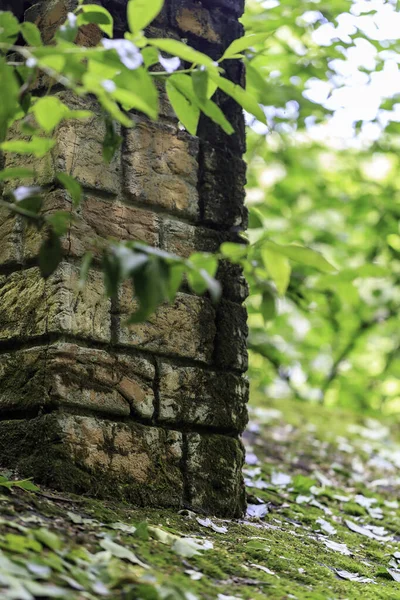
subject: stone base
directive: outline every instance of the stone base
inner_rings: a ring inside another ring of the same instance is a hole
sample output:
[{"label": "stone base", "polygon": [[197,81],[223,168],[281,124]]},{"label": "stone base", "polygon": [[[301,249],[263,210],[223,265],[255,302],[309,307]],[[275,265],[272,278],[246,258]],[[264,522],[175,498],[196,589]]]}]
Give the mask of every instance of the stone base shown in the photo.
[{"label": "stone base", "polygon": [[15,468],[21,477],[32,477],[37,482],[58,490],[102,498],[125,500],[139,506],[186,507],[217,515],[237,517],[242,515],[245,505],[244,489],[241,473],[243,454],[240,442],[236,439],[221,435],[192,434],[139,424],[131,421],[118,422],[97,417],[76,415],[58,411],[27,419],[13,419],[0,421],[0,466]]}]

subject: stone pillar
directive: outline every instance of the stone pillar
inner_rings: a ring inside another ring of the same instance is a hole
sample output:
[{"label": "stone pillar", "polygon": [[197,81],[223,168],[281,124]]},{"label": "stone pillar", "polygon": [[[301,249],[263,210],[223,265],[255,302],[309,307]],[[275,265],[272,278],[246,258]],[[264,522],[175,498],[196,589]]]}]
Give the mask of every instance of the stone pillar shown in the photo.
[{"label": "stone pillar", "polygon": [[[55,182],[55,171],[64,170],[78,179],[86,193],[77,217],[63,241],[64,259],[57,272],[46,281],[41,278],[36,264],[42,234],[1,209],[0,222],[0,464],[57,489],[105,497],[123,498],[140,505],[188,507],[220,515],[240,516],[245,504],[242,475],[243,451],[239,437],[247,421],[246,340],[245,282],[236,268],[222,263],[218,272],[223,286],[223,299],[216,308],[207,297],[198,297],[183,289],[172,306],[163,306],[148,322],[128,328],[124,320],[133,307],[130,293],[124,288],[115,303],[105,297],[99,264],[92,270],[84,290],[77,288],[79,261],[88,247],[96,251],[95,241],[110,236],[123,240],[140,240],[187,257],[192,251],[215,251],[221,242],[235,239],[235,232],[245,224],[246,216],[243,204],[245,179],[243,114],[237,104],[220,92],[217,101],[237,131],[230,137],[207,119],[202,117],[197,138],[181,130],[164,96],[158,123],[133,113],[135,128],[120,131],[124,141],[109,167],[102,162],[103,123],[99,111],[89,122],[67,121],[58,126],[53,153],[41,161],[15,155],[6,156],[6,166],[26,165],[36,169],[35,183],[48,186],[45,211],[74,210],[68,196]],[[169,0],[148,35],[186,38],[193,46],[217,58],[231,41],[243,33],[238,20],[243,8],[243,0]],[[24,18],[38,23],[47,42],[74,2],[70,0],[43,0],[27,9]],[[126,0],[104,0],[104,5],[114,14],[117,38],[125,33]],[[56,92],[70,106],[97,109],[93,100],[75,98],[68,92]],[[81,44],[97,43],[101,36],[96,26],[85,26],[80,33]],[[243,82],[243,66],[235,60],[225,65],[230,79]]]}]

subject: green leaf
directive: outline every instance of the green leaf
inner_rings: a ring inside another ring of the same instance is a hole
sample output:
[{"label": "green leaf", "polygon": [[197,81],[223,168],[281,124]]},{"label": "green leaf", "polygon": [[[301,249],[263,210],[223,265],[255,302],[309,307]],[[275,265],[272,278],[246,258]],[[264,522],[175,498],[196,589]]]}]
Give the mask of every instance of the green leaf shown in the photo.
[{"label": "green leaf", "polygon": [[138,33],[146,27],[157,17],[163,6],[165,0],[129,0],[127,10],[128,23],[131,32]]},{"label": "green leaf", "polygon": [[260,306],[260,312],[262,316],[265,323],[274,319],[277,313],[275,297],[271,290],[264,290]]},{"label": "green leaf", "polygon": [[98,5],[92,4],[80,6],[82,12],[79,14],[77,23],[79,27],[80,26],[85,24],[94,23],[98,25],[101,30],[105,33],[111,38],[113,37],[113,18],[109,11],[103,7]]},{"label": "green leaf", "polygon": [[15,140],[4,142],[0,145],[1,149],[7,152],[11,152],[19,154],[32,154],[38,158],[42,157],[53,148],[56,142],[54,139],[38,137],[34,135],[30,141],[20,140]]},{"label": "green leaf", "polygon": [[178,292],[182,284],[183,277],[185,270],[185,265],[182,263],[171,264],[169,269],[168,290],[168,301],[172,302],[175,300],[177,292]]},{"label": "green leaf", "polygon": [[315,268],[321,272],[328,273],[336,272],[336,268],[324,258],[322,254],[314,250],[298,245],[293,244],[285,245],[280,245],[270,241],[262,241],[263,246],[275,252],[285,256],[298,263]]},{"label": "green leaf", "polygon": [[37,26],[33,22],[26,21],[21,24],[21,32],[24,38],[28,45],[33,46],[42,46],[43,44],[41,34]]},{"label": "green leaf", "polygon": [[3,43],[11,45],[15,43],[20,31],[20,24],[16,18],[11,12],[7,11],[0,11],[0,43]]},{"label": "green leaf", "polygon": [[263,262],[275,284],[280,295],[284,295],[289,284],[291,271],[290,263],[287,257],[266,248],[261,251]]},{"label": "green leaf", "polygon": [[254,116],[261,122],[265,124],[267,123],[265,114],[257,102],[255,98],[239,85],[227,79],[210,72],[210,76],[217,85],[221,89],[228,95],[230,96],[241,106],[248,112]]},{"label": "green leaf", "polygon": [[66,211],[58,211],[54,213],[45,217],[46,221],[51,228],[54,232],[56,236],[62,236],[67,233],[71,223],[72,216],[70,212]]},{"label": "green leaf", "polygon": [[0,172],[0,182],[6,181],[12,179],[34,178],[35,174],[33,170],[22,167],[12,167],[4,170]]},{"label": "green leaf", "polygon": [[48,134],[66,117],[69,111],[68,107],[60,100],[55,96],[46,96],[36,101],[32,108],[34,114],[37,122]]},{"label": "green leaf", "polygon": [[82,198],[82,188],[78,181],[73,177],[65,173],[57,173],[57,178],[63,186],[68,192],[72,199],[74,207],[79,206]]},{"label": "green leaf", "polygon": [[45,546],[54,551],[57,551],[61,549],[62,545],[61,541],[57,535],[53,532],[49,530],[44,528],[39,528],[41,529],[33,530],[34,537]]},{"label": "green leaf", "polygon": [[224,242],[220,247],[220,251],[222,255],[233,263],[241,263],[242,259],[246,258],[248,253],[249,247],[243,244],[238,244],[230,242]]},{"label": "green leaf", "polygon": [[[18,99],[19,99],[19,88],[13,69],[9,66],[8,66],[4,58],[0,57],[0,72],[1,90],[0,113],[0,141],[4,140],[7,134],[8,127],[11,121],[20,110]],[[0,29],[1,27],[1,18],[0,20]]]},{"label": "green leaf", "polygon": [[160,38],[147,38],[147,43],[174,56],[176,56],[190,63],[202,65],[216,70],[212,59],[206,55],[177,40]]},{"label": "green leaf", "polygon": [[105,135],[103,141],[103,157],[106,162],[110,163],[118,149],[122,145],[123,139],[117,131],[114,121],[106,114],[105,120],[105,124],[106,128]]},{"label": "green leaf", "polygon": [[91,252],[87,252],[84,256],[81,263],[79,282],[79,286],[81,290],[84,286],[86,282],[88,275],[88,273],[93,261],[93,253]]},{"label": "green leaf", "polygon": [[168,287],[169,271],[169,267],[164,260],[152,255],[142,269],[136,270],[133,274],[133,279],[135,295],[139,301],[139,309],[130,317],[128,322],[132,324],[140,322],[148,318],[157,308],[163,302],[168,300],[169,294]]},{"label": "green leaf", "polygon": [[121,70],[120,74],[113,79],[117,89],[110,95],[120,103],[125,110],[129,110],[136,109],[141,111],[154,120],[158,118],[158,92],[152,79],[145,68],[141,67],[133,71],[126,69]]},{"label": "green leaf", "polygon": [[100,546],[105,550],[109,551],[114,557],[127,560],[133,564],[136,564],[146,569],[150,568],[138,558],[132,551],[125,547],[114,542],[108,538],[106,538],[100,541]]},{"label": "green leaf", "polygon": [[103,93],[104,94],[97,94],[97,98],[102,106],[110,115],[110,116],[123,125],[128,128],[132,127],[132,122],[131,118],[121,111],[116,102]]},{"label": "green leaf", "polygon": [[175,74],[169,77],[169,83],[175,87],[191,104],[199,109],[214,122],[220,125],[227,134],[230,134],[234,132],[233,128],[226,118],[222,111],[213,101],[208,99],[204,102],[201,102],[194,92],[192,79],[189,75],[181,74]]},{"label": "green leaf", "polygon": [[202,70],[194,70],[191,75],[192,76],[193,86],[195,93],[198,97],[201,102],[205,102],[208,97],[208,73],[206,70],[200,71]]},{"label": "green leaf", "polygon": [[173,109],[178,118],[189,133],[194,136],[196,135],[200,116],[200,109],[189,101],[171,82],[169,77],[166,84],[167,95]]},{"label": "green leaf", "polygon": [[21,208],[33,214],[38,214],[42,207],[43,200],[41,196],[40,197],[41,188],[36,186],[20,186],[12,192],[16,204]]},{"label": "green leaf", "polygon": [[48,278],[56,270],[62,259],[62,248],[59,237],[52,232],[50,232],[48,236],[41,245],[39,252],[39,266],[41,273],[44,278]]},{"label": "green leaf", "polygon": [[230,58],[236,58],[238,54],[244,50],[264,41],[271,36],[271,32],[266,32],[262,33],[254,34],[247,35],[238,39],[234,40],[226,50],[223,55],[221,59],[222,60]]}]

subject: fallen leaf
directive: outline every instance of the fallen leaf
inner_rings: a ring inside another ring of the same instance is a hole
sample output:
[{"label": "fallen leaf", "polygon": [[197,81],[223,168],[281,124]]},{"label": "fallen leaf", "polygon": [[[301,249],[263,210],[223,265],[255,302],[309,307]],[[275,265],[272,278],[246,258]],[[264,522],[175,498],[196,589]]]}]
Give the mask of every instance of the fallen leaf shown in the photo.
[{"label": "fallen leaf", "polygon": [[376,584],[376,583],[373,579],[361,576],[357,573],[352,573],[348,571],[344,570],[335,569],[336,574],[341,578],[344,579],[355,582],[364,583],[369,583]]},{"label": "fallen leaf", "polygon": [[317,518],[316,523],[320,525],[322,530],[326,533],[330,535],[335,535],[337,531],[329,522],[322,518]]},{"label": "fallen leaf", "polygon": [[[345,523],[350,530],[364,536],[380,541],[388,541],[392,539],[391,536],[385,535],[384,536],[380,530],[380,534],[378,534],[366,526],[365,527],[357,524],[349,520],[345,520]],[[382,528],[374,528],[381,530],[386,531]]]},{"label": "fallen leaf", "polygon": [[146,569],[150,568],[144,563],[129,549],[114,542],[108,538],[104,538],[106,539],[101,540],[100,545],[103,549],[110,552],[114,557],[123,559],[127,560],[133,564],[136,564]]},{"label": "fallen leaf", "polygon": [[199,550],[204,550],[213,549],[213,543],[207,540],[199,540],[192,538],[180,538],[175,541],[171,549],[181,556],[186,558],[190,558],[196,555],[200,554]]},{"label": "fallen leaf", "polygon": [[268,509],[266,504],[248,504],[247,509],[246,516],[250,518],[261,518],[265,517],[268,512]]},{"label": "fallen leaf", "polygon": [[278,577],[275,573],[266,567],[265,566],[252,563],[253,564],[250,564],[251,567],[259,569],[268,574],[271,575]]},{"label": "fallen leaf", "polygon": [[289,485],[292,481],[292,480],[291,476],[284,473],[278,472],[273,472],[271,476],[271,481],[272,485],[280,487],[285,487]]},{"label": "fallen leaf", "polygon": [[391,575],[392,579],[396,581],[396,582],[400,582],[400,570],[398,569],[387,569],[387,572]]},{"label": "fallen leaf", "polygon": [[332,550],[340,553],[344,555],[350,555],[352,554],[345,543],[340,543],[327,539],[322,539],[322,541],[325,545],[328,548]]},{"label": "fallen leaf", "polygon": [[223,526],[219,526],[214,523],[211,519],[207,518],[205,519],[197,518],[197,522],[201,525],[205,527],[210,528],[214,531],[218,533],[224,534],[228,532],[228,531],[227,527]]}]

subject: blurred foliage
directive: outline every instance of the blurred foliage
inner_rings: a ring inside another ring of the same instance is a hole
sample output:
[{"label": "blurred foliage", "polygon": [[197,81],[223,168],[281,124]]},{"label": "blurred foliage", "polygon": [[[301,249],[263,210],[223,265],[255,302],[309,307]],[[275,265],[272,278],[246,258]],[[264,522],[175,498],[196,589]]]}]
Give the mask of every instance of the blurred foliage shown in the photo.
[{"label": "blurred foliage", "polygon": [[[258,68],[256,77],[250,69],[250,85],[263,73],[264,86],[259,88],[258,101],[267,105],[268,129],[249,119],[248,152],[248,204],[250,212],[250,242],[266,236],[280,244],[301,243],[321,252],[338,268],[338,272],[317,274],[305,265],[294,263],[287,295],[278,299],[276,317],[269,296],[262,296],[254,286],[248,303],[250,331],[250,374],[254,391],[261,390],[271,398],[287,397],[353,407],[360,410],[400,411],[400,341],[399,318],[400,294],[400,241],[399,124],[394,122],[397,96],[385,97],[384,89],[378,91],[380,106],[369,122],[351,118],[350,136],[345,139],[332,135],[333,125],[346,118],[346,104],[336,101],[338,92],[354,84],[353,94],[357,93],[355,80],[361,72],[367,85],[374,82],[374,75],[388,68],[388,62],[398,55],[398,40],[382,39],[382,32],[371,26],[379,22],[381,11],[399,18],[396,8],[390,2],[302,2],[270,0],[266,2],[249,1],[244,21],[248,30],[254,32],[269,29],[272,35],[245,60],[249,66]],[[316,78],[331,90],[323,106],[310,101],[308,91]],[[356,62],[352,53],[362,43],[373,49],[375,59],[368,68]],[[340,75],[348,64],[353,71],[350,79]],[[367,36],[362,29],[374,32]]]}]

